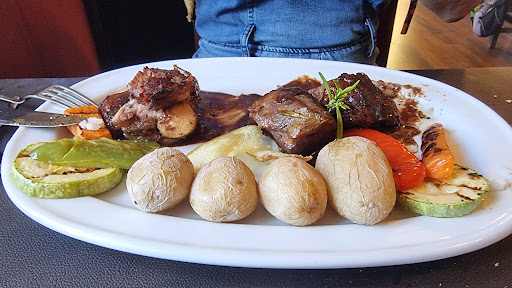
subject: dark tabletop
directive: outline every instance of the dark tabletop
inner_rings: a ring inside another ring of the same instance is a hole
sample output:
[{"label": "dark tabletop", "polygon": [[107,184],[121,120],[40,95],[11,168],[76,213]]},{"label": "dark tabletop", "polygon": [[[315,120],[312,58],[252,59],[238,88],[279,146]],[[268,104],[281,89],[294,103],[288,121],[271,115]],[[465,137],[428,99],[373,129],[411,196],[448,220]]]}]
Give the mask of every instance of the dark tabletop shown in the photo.
[{"label": "dark tabletop", "polygon": [[[181,287],[512,287],[512,235],[486,248],[467,254],[442,260],[415,264],[384,267],[353,269],[309,270],[291,270],[239,268],[186,263],[145,257],[117,251],[76,240],[48,229],[29,218],[16,208],[0,184],[0,287],[88,287],[156,287],[160,286]],[[505,101],[512,99],[512,68],[482,68],[451,70],[428,70],[411,72],[441,81],[465,91],[490,106],[508,122],[512,124],[512,104]],[[62,79],[0,79],[0,94],[15,96],[26,94],[55,83],[69,85],[78,82],[83,78]],[[15,131],[13,127],[1,126],[0,131],[2,154],[8,140]],[[35,107],[40,103],[36,100],[31,100],[23,106]]]}]

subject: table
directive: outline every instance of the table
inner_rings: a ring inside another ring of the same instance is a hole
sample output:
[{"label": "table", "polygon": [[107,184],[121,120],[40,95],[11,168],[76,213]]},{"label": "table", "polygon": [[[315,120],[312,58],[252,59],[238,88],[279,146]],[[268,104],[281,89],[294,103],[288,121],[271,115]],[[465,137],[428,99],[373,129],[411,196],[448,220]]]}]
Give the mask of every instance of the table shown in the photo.
[{"label": "table", "polygon": [[[415,264],[373,268],[316,270],[258,269],[214,266],[157,259],[117,251],[76,240],[48,229],[29,218],[16,208],[0,184],[0,287],[33,287],[37,286],[68,287],[155,287],[160,286],[183,287],[367,287],[512,287],[512,235],[486,248],[467,254],[442,260]],[[512,67],[497,68],[482,68],[409,71],[416,74],[439,80],[467,92],[491,107],[507,121],[512,124],[512,104],[506,101],[512,98]],[[84,78],[40,78],[36,79],[0,79],[0,93],[8,95],[20,95],[32,92],[53,83],[71,85]],[[2,154],[8,140],[15,131],[14,127],[1,126],[0,131]],[[23,105],[35,107],[39,104],[38,100],[31,100]]]}]

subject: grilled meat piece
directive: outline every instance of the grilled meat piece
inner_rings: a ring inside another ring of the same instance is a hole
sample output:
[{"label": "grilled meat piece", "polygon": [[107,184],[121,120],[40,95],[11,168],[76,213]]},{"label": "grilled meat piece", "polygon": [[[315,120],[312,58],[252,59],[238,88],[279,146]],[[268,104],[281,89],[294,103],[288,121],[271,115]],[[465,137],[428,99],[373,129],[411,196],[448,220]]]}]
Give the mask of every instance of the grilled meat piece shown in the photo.
[{"label": "grilled meat piece", "polygon": [[129,84],[130,88],[127,92],[110,95],[100,104],[99,109],[110,131],[122,131],[122,136],[128,139],[142,139],[156,141],[163,145],[171,145],[184,139],[194,131],[199,120],[197,109],[199,97],[199,87],[196,78],[186,71],[175,65],[173,70],[168,70],[144,67],[143,71],[139,71]]},{"label": "grilled meat piece", "polygon": [[[130,92],[140,103],[144,103],[149,109],[157,110],[166,109],[177,103],[188,100],[197,101],[199,89],[197,80],[188,72],[175,65],[173,70],[168,70],[144,67],[143,71],[137,73],[129,84],[130,88]],[[197,107],[197,103],[194,105]]]},{"label": "grilled meat piece", "polygon": [[316,151],[335,138],[336,134],[336,121],[332,115],[315,101],[307,92],[299,88],[295,87],[290,89],[282,88],[270,92],[254,102],[249,108],[250,116],[257,124],[261,128],[271,134],[271,135],[284,152],[295,154],[308,155]]},{"label": "grilled meat piece", "polygon": [[99,104],[98,108],[107,128],[111,132],[113,139],[119,139],[123,137],[123,133],[120,127],[116,126],[112,123],[112,119],[121,107],[129,101],[130,97],[130,93],[127,91],[116,93],[108,96]]},{"label": "grilled meat piece", "polygon": [[[362,128],[373,128],[379,130],[385,130],[398,127],[401,123],[399,113],[394,100],[384,95],[378,87],[376,87],[366,74],[362,73],[352,74],[342,73],[336,80],[342,89],[351,86],[358,80],[361,82],[345,97],[344,103],[350,107],[350,109],[342,109],[341,112],[343,120],[343,124],[345,128],[359,127]],[[322,105],[328,104],[328,95],[324,85],[321,85],[308,91]],[[328,81],[333,92],[336,88],[333,80]]]}]

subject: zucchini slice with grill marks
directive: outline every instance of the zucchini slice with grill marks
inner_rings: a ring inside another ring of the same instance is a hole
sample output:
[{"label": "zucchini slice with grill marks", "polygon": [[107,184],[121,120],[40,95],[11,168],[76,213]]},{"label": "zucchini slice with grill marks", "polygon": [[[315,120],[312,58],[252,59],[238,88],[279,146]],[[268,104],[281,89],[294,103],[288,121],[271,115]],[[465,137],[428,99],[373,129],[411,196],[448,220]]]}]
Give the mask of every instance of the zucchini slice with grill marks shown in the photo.
[{"label": "zucchini slice with grill marks", "polygon": [[50,164],[33,159],[29,156],[30,152],[41,145],[46,143],[40,142],[29,145],[18,154],[13,164],[11,171],[11,177],[15,185],[26,194],[33,197],[44,198],[71,198],[83,196],[92,196],[109,190],[116,186],[122,179],[124,175],[124,170],[117,168],[80,168]]},{"label": "zucchini slice with grill marks", "polygon": [[444,180],[438,180],[430,178],[426,179],[419,187],[405,191],[397,191],[397,203],[409,210],[419,214],[435,217],[458,217],[466,215],[472,212],[483,200],[489,189],[489,184],[488,180],[474,170],[457,164],[455,164],[451,178]]}]

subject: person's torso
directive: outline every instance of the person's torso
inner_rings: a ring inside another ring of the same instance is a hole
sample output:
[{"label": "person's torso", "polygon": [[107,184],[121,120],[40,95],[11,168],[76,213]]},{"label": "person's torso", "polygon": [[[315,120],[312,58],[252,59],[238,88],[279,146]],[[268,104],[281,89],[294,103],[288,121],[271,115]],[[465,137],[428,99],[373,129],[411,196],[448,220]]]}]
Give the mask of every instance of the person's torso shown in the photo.
[{"label": "person's torso", "polygon": [[375,20],[380,5],[387,3],[387,0],[319,0],[315,1],[301,0],[213,0],[196,0],[196,29],[199,35],[208,41],[219,43],[239,43],[245,32],[249,33],[248,42],[269,46],[295,48],[308,48],[331,47],[352,43],[370,34],[366,19]]}]

